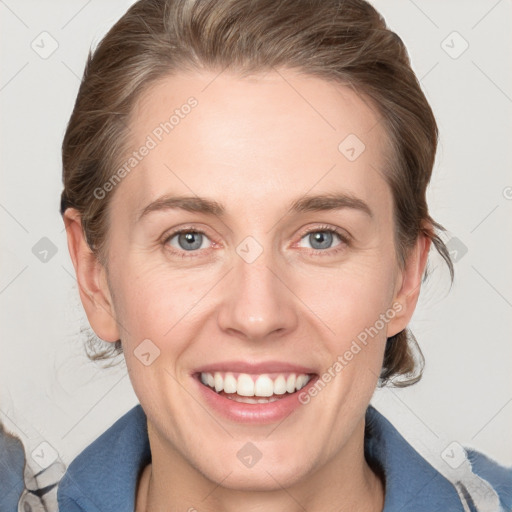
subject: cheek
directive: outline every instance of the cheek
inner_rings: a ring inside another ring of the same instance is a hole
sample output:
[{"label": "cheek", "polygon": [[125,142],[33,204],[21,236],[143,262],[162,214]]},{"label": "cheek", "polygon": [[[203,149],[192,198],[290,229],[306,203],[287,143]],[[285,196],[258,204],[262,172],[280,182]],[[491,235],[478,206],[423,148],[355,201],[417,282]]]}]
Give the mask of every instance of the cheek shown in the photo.
[{"label": "cheek", "polygon": [[[315,279],[308,279],[309,285],[298,294],[321,321],[316,321],[314,330],[325,333],[321,341],[317,342],[326,353],[325,365],[326,381],[332,382],[329,386],[330,391],[318,397],[325,411],[331,410],[336,418],[346,410],[339,404],[351,400],[355,403],[363,404],[370,400],[380,375],[386,343],[389,319],[395,314],[386,316],[392,306],[394,283],[394,262],[391,257],[387,263],[370,258],[365,262],[346,266],[337,272],[328,272],[318,273]],[[305,295],[308,288],[310,295]]]},{"label": "cheek", "polygon": [[122,340],[126,364],[134,390],[145,409],[158,411],[163,401],[173,408],[180,405],[179,401],[170,398],[176,385],[177,365],[190,343],[191,333],[197,329],[197,324],[191,322],[196,303],[207,290],[206,283],[203,288],[198,288],[199,275],[188,277],[186,273],[170,272],[158,264],[148,265],[144,263],[131,265],[128,260],[115,279],[116,293],[116,314],[126,333]]},{"label": "cheek", "polygon": [[294,289],[298,290],[297,294],[317,317],[322,320],[331,333],[330,337],[342,342],[349,341],[363,330],[375,324],[379,317],[391,307],[394,289],[394,270],[393,261],[376,261],[374,258],[343,266],[336,270],[330,269],[317,270],[314,274],[297,276]]},{"label": "cheek", "polygon": [[126,262],[121,272],[116,275],[113,284],[115,291],[115,309],[117,318],[127,331],[123,343],[133,346],[146,338],[157,340],[165,340],[168,334],[175,324],[189,312],[207,290],[208,281],[198,273],[176,272],[169,272],[164,265],[157,265],[132,264]]}]

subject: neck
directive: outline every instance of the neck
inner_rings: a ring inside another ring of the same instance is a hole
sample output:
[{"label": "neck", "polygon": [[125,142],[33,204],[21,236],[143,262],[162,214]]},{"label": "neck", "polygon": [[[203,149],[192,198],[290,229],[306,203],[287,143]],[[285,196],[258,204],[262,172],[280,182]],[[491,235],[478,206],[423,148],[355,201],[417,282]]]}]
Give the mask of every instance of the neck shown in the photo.
[{"label": "neck", "polygon": [[169,445],[159,443],[156,439],[151,440],[153,457],[152,463],[146,467],[139,482],[136,512],[156,512],[172,510],[182,510],[192,512],[237,512],[242,509],[246,512],[304,512],[349,511],[382,512],[384,505],[384,484],[378,475],[374,473],[364,458],[364,421],[354,434],[359,433],[358,441],[351,446],[345,446],[342,453],[337,454],[321,467],[292,485],[285,487],[269,474],[272,490],[258,491],[233,489],[227,486],[228,477],[222,482],[214,482],[208,479],[193,467],[175,450],[169,451]]}]

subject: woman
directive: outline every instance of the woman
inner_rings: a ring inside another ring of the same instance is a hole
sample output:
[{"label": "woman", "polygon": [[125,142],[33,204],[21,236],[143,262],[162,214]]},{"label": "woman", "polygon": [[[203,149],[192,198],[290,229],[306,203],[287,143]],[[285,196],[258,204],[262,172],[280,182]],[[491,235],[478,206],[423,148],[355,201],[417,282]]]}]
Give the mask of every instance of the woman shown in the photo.
[{"label": "woman", "polygon": [[453,273],[449,254],[437,232],[443,228],[430,217],[425,196],[435,157],[437,134],[436,120],[411,68],[404,45],[366,1],[142,0],[133,5],[110,31],[90,58],[63,144],[64,186],[61,205],[82,302],[95,334],[124,355],[132,384],[141,403],[117,422],[72,463],[59,488],[59,504],[62,511],[259,510],[443,510],[506,509],[512,506],[509,473],[490,460],[477,477],[484,456],[471,452],[465,467],[472,480],[451,483],[419,456],[384,417],[368,404],[378,384],[411,385],[421,378],[421,355],[407,326],[415,309],[431,246],[438,250]]}]

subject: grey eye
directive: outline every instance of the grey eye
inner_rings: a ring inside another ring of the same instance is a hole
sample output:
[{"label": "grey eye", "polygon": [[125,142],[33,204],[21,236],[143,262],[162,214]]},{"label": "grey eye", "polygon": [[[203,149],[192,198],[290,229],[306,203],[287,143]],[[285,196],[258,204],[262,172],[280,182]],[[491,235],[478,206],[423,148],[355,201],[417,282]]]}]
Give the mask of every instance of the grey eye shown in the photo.
[{"label": "grey eye", "polygon": [[[317,250],[329,249],[334,246],[339,245],[342,241],[339,235],[333,231],[327,230],[317,230],[306,234],[301,240],[301,247],[308,247],[312,249]],[[334,242],[336,237],[338,239],[338,243]],[[308,245],[302,245],[306,241]]]},{"label": "grey eye", "polygon": [[333,239],[332,233],[324,231],[319,232],[309,233],[309,239],[310,243],[313,249],[325,249],[330,247],[332,243]]},{"label": "grey eye", "polygon": [[[209,239],[200,232],[187,231],[187,232],[178,233],[170,238],[169,242],[173,247],[187,251],[193,251],[202,248],[204,242]],[[175,242],[177,242],[177,246]]]}]

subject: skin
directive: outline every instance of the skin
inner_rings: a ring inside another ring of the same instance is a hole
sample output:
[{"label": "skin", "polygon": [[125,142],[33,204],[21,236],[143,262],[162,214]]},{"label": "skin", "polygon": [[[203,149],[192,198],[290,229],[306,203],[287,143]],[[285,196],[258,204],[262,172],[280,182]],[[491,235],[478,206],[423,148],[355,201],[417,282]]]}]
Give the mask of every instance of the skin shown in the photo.
[{"label": "skin", "polygon": [[[416,305],[430,243],[422,235],[408,255],[404,269],[399,265],[394,244],[393,205],[391,193],[382,173],[388,148],[385,132],[370,104],[349,88],[283,69],[244,78],[228,73],[196,72],[167,77],[150,87],[139,100],[131,116],[131,142],[135,150],[161,121],[193,95],[199,104],[111,193],[106,269],[82,238],[79,213],[71,209],[65,214],[70,252],[77,275],[81,298],[90,323],[99,337],[111,342],[121,338],[132,384],[148,419],[153,463],[144,470],[137,493],[137,510],[257,511],[383,510],[384,485],[364,459],[364,415],[377,384],[387,338],[406,328]],[[279,360],[315,368],[320,374],[393,304],[401,310],[309,404],[300,407],[278,425],[239,424],[216,415],[206,408],[190,376],[200,365],[229,360],[260,361]],[[156,198],[171,194],[212,198],[225,206],[225,216],[171,209],[150,213],[137,222],[137,215]],[[292,213],[288,205],[304,196],[336,192],[348,194],[366,202],[373,215],[354,208]],[[183,227],[205,231],[202,247],[194,252],[182,249],[177,236],[166,242],[164,234]],[[357,134],[367,148],[353,163],[337,149],[347,134]],[[333,236],[331,247],[315,250],[307,230],[325,232],[326,227],[349,237],[348,244]],[[160,350],[160,356],[146,367],[133,354],[143,339],[150,339]],[[242,465],[235,454],[250,440],[262,452],[262,459],[250,469]],[[250,265],[237,254],[236,247],[251,235],[264,250]]]}]

